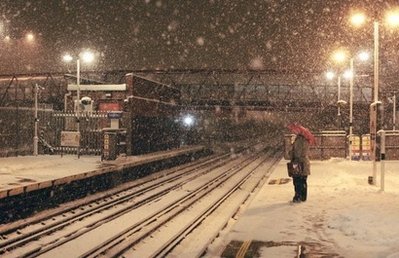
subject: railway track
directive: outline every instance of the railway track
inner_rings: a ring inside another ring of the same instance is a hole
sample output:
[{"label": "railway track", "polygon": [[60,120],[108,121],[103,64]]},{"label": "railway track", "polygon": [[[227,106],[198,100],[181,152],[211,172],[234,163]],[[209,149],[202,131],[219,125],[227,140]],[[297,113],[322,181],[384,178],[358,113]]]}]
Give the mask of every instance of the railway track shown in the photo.
[{"label": "railway track", "polygon": [[[0,254],[4,257],[107,257],[125,256],[127,257],[164,256],[176,250],[193,231],[198,229],[205,221],[216,214],[218,209],[239,193],[247,185],[253,185],[252,190],[260,181],[253,180],[254,174],[259,180],[260,167],[269,162],[268,169],[280,158],[281,153],[272,149],[267,150],[261,149],[251,153],[226,154],[215,156],[184,166],[159,173],[157,178],[152,177],[146,181],[132,184],[128,188],[64,211],[51,214],[51,216],[0,230]],[[240,198],[240,203],[247,198],[251,190]],[[233,210],[237,211],[237,205],[232,205]],[[204,252],[203,248],[199,252]]]}]

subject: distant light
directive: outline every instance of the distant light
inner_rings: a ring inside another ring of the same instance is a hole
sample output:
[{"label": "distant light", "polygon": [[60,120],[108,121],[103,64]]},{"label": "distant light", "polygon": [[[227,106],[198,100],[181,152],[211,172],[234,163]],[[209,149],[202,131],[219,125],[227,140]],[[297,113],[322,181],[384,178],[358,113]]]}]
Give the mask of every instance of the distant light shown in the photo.
[{"label": "distant light", "polygon": [[7,36],[4,37],[4,41],[6,42],[10,42],[11,41],[11,37],[7,35]]},{"label": "distant light", "polygon": [[326,74],[326,76],[328,80],[332,80],[335,76],[334,72],[330,71],[329,70]]},{"label": "distant light", "polygon": [[89,51],[86,51],[82,53],[81,56],[82,60],[85,62],[89,63],[93,61],[94,59],[94,55],[93,53]]},{"label": "distant light", "polygon": [[26,33],[26,38],[28,42],[32,42],[34,39],[35,38],[33,34],[32,33],[28,33],[27,35]]},{"label": "distant light", "polygon": [[71,62],[73,59],[73,57],[69,54],[65,54],[63,57],[63,61],[67,62]]},{"label": "distant light", "polygon": [[183,124],[188,127],[189,127],[193,125],[195,120],[194,121],[194,117],[190,115],[186,115],[183,119]]},{"label": "distant light", "polygon": [[397,10],[392,10],[394,11],[389,11],[386,16],[386,20],[389,25],[394,27],[399,26],[399,11]]},{"label": "distant light", "polygon": [[351,70],[346,70],[343,75],[345,77],[343,78],[349,79],[353,77],[353,74]]},{"label": "distant light", "polygon": [[368,61],[370,58],[370,54],[368,52],[362,51],[364,52],[360,52],[358,56],[361,61]]},{"label": "distant light", "polygon": [[342,50],[337,50],[339,51],[334,52],[333,56],[333,60],[339,63],[343,63],[341,62],[345,61],[346,57],[346,53]]},{"label": "distant light", "polygon": [[353,14],[350,18],[351,23],[356,26],[360,26],[364,24],[366,21],[366,15],[363,13],[359,13],[361,12]]}]

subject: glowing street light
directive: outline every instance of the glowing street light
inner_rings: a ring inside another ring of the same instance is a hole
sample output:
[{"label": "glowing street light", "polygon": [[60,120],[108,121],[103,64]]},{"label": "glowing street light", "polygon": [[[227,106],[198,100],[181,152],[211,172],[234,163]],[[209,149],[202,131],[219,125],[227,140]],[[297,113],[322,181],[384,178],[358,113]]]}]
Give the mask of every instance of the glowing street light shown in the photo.
[{"label": "glowing street light", "polygon": [[343,74],[344,78],[347,79],[352,79],[354,75],[352,70],[350,68],[349,70],[345,70]]},{"label": "glowing street light", "polygon": [[92,52],[86,51],[84,52],[80,55],[80,56],[83,61],[87,63],[90,63],[94,61],[94,54]]},{"label": "glowing street light", "polygon": [[368,61],[370,58],[370,54],[368,52],[364,51],[363,51],[359,53],[358,57],[360,61],[365,62],[363,61]]},{"label": "glowing street light", "polygon": [[329,80],[331,80],[335,77],[335,73],[331,71],[328,71],[326,74],[326,78]]},{"label": "glowing street light", "polygon": [[[76,60],[77,70],[76,68],[77,86],[77,104],[76,108],[77,126],[77,131],[80,132],[80,123],[79,119],[80,113],[80,59],[81,57],[84,62],[88,63],[92,62],[94,59],[94,55],[93,53],[89,51],[84,51],[86,52],[81,53]],[[73,56],[69,54],[65,54],[62,59],[66,62],[72,62],[74,58],[73,57]],[[78,152],[78,157],[80,154],[80,141],[79,139]]]},{"label": "glowing street light", "polygon": [[[374,24],[373,28],[374,28],[373,32],[374,42],[374,102],[378,102],[378,96],[379,74],[379,20],[374,20],[373,24]],[[387,12],[385,19],[387,25],[394,27],[399,26],[399,8],[391,11]],[[358,12],[353,14],[350,18],[351,23],[355,26],[358,27],[362,26],[367,21],[367,17],[363,12]]]},{"label": "glowing street light", "polygon": [[73,57],[69,54],[65,54],[63,57],[63,61],[65,62],[69,62],[73,61]]},{"label": "glowing street light", "polygon": [[347,58],[347,55],[345,51],[343,50],[338,50],[335,52],[334,53],[332,57],[335,62],[338,63],[342,64]]},{"label": "glowing street light", "polygon": [[[341,127],[341,118],[340,120],[341,112],[340,105],[347,102],[341,100],[341,80],[342,74],[339,73],[337,77],[337,106],[338,124],[339,122],[338,127]],[[347,51],[343,50],[344,49],[339,49],[332,54],[332,59],[335,63],[340,64],[344,64],[348,57]],[[333,79],[334,77],[333,73],[327,73],[326,75],[329,80]]]},{"label": "glowing street light", "polygon": [[35,38],[34,34],[32,33],[27,33],[26,36],[25,35],[27,41],[29,42],[33,42]]},{"label": "glowing street light", "polygon": [[192,127],[190,126],[194,125],[195,120],[193,116],[191,115],[186,115],[183,119],[183,124],[188,127]]},{"label": "glowing street light", "polygon": [[[373,26],[374,55],[374,95],[373,102],[370,107],[370,132],[372,149],[373,163],[373,184],[376,184],[376,147],[377,123],[377,104],[382,103],[378,101],[379,81],[379,22],[376,17],[374,17]],[[387,12],[386,19],[385,19],[387,24],[391,26],[399,26],[399,13],[398,9]],[[351,23],[356,26],[361,26],[366,22],[367,18],[365,14],[361,12],[359,12],[350,16]],[[363,19],[360,17],[364,17]]]},{"label": "glowing street light", "polygon": [[[340,108],[340,103],[342,103],[341,98],[341,74],[338,74],[337,77],[337,115],[339,120],[341,115]],[[335,73],[331,71],[328,71],[326,74],[326,78],[329,80],[333,80],[335,76]],[[340,127],[340,123],[338,126]]]},{"label": "glowing street light", "polygon": [[[354,69],[354,57],[351,57],[350,62],[350,68],[348,72],[347,71],[347,76],[350,81],[350,96],[349,103],[350,101],[349,124],[349,142],[351,146],[352,135],[353,133],[353,94],[354,78],[355,74]],[[360,61],[364,62],[368,60],[369,60],[369,56],[368,52],[364,51],[361,51],[357,56]],[[352,158],[352,149],[350,145],[349,147],[349,155],[350,161]]]},{"label": "glowing street light", "polygon": [[393,11],[389,11],[386,16],[386,21],[388,25],[389,23],[389,25],[394,27],[399,26],[399,10],[395,10]]},{"label": "glowing street light", "polygon": [[[77,86],[77,99],[78,103],[76,111],[79,115],[80,109],[80,104],[79,106],[80,96],[80,59],[82,59],[82,61],[86,63],[90,63],[93,62],[95,57],[93,53],[89,51],[85,51],[80,54],[79,54],[77,59],[76,60],[77,70],[76,68]],[[73,56],[69,54],[65,54],[63,57],[63,61],[69,63],[73,61],[74,59],[74,57]]]},{"label": "glowing street light", "polygon": [[356,13],[355,13],[350,17],[350,21],[353,25],[357,26],[361,26],[366,22],[367,18],[365,14],[360,12]]}]

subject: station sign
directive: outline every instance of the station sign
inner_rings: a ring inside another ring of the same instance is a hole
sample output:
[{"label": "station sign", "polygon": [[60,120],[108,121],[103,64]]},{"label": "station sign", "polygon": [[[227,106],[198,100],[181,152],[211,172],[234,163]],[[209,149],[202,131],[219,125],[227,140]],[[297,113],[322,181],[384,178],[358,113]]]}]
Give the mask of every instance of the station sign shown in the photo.
[{"label": "station sign", "polygon": [[112,112],[108,112],[107,115],[108,119],[118,119],[122,118],[123,112],[121,111],[110,111]]},{"label": "station sign", "polygon": [[62,131],[61,134],[61,146],[66,147],[79,147],[80,145],[80,132],[74,131]]}]

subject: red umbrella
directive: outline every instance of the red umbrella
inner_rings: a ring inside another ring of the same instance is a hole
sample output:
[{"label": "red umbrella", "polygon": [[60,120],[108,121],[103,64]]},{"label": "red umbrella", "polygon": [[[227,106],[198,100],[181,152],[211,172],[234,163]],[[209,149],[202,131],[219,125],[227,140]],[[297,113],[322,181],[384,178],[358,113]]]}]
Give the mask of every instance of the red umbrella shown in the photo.
[{"label": "red umbrella", "polygon": [[314,136],[308,128],[304,127],[298,123],[293,123],[287,126],[289,130],[293,132],[295,134],[300,134],[304,136],[307,141],[311,144],[315,144],[315,138]]}]

